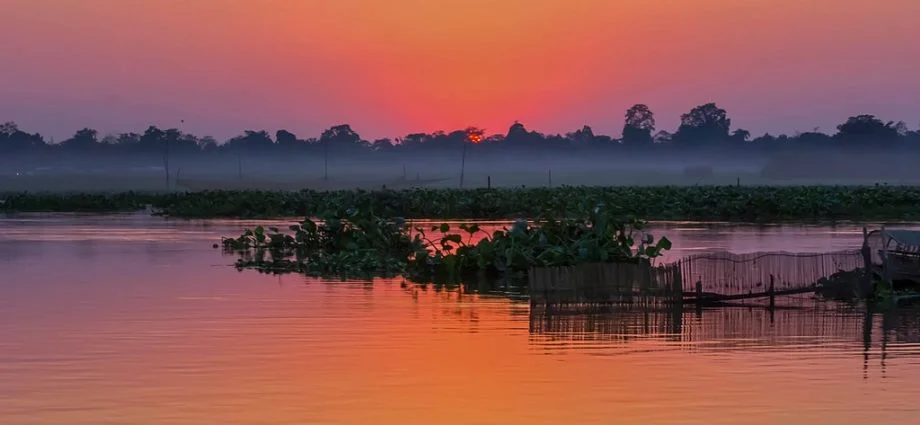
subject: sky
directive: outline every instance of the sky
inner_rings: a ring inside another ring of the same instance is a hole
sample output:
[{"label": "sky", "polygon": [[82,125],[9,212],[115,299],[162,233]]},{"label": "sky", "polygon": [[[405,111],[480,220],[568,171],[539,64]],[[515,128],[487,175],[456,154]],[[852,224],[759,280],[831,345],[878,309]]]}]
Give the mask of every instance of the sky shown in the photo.
[{"label": "sky", "polygon": [[249,129],[289,129],[304,138],[317,136],[324,128],[347,122],[366,139],[478,126],[490,133],[503,133],[516,120],[541,133],[565,133],[589,124],[598,133],[619,135],[627,107],[644,102],[656,113],[659,129],[675,130],[681,114],[698,105],[712,101],[727,110],[733,124],[757,134],[818,130],[830,132],[849,115],[866,113],[918,127],[920,119],[920,1],[908,0],[129,0],[0,0],[0,121],[16,121],[22,129],[62,140],[84,126],[98,129],[102,134],[135,131],[154,125],[225,139]]}]

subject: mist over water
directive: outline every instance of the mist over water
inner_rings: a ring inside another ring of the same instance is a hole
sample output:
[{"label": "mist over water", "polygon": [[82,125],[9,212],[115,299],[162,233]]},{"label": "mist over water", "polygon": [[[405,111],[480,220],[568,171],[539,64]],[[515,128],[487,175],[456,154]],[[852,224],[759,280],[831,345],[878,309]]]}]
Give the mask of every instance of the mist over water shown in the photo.
[{"label": "mist over water", "polygon": [[[817,150],[766,155],[706,154],[663,152],[613,154],[609,152],[530,152],[508,153],[482,152],[470,149],[465,156],[461,150],[412,155],[381,154],[369,155],[305,155],[225,154],[206,156],[177,155],[169,159],[170,190],[187,190],[221,188],[293,189],[306,188],[352,188],[459,187],[462,173],[464,187],[493,187],[583,185],[689,185],[892,184],[914,184],[920,181],[920,170],[913,165],[920,162],[920,152],[881,152]],[[162,158],[147,156],[80,156],[52,158],[23,155],[0,159],[0,191],[86,190],[93,191],[137,190],[165,190],[166,174]]]}]

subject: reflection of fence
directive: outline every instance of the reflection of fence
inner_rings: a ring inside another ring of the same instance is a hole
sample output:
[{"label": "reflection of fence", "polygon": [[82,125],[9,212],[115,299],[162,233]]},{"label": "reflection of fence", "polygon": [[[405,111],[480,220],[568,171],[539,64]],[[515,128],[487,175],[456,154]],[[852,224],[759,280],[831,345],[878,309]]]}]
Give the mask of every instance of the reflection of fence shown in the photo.
[{"label": "reflection of fence", "polygon": [[697,300],[702,301],[736,300],[746,298],[771,297],[771,304],[774,296],[808,292],[815,288],[819,281],[841,271],[852,271],[864,267],[864,257],[859,250],[822,253],[789,253],[783,252],[740,254],[724,252],[700,254],[687,257],[677,262],[657,267],[637,264],[609,263],[547,268],[534,268],[529,273],[532,304],[602,304],[633,301],[637,297],[669,298],[673,301]]},{"label": "reflection of fence", "polygon": [[653,267],[646,265],[627,263],[595,263],[571,267],[531,268],[529,275],[529,284],[532,304],[582,304],[630,302],[636,297],[653,296],[671,296],[683,293],[679,265]]},{"label": "reflection of fence", "polygon": [[686,291],[695,290],[695,282],[701,282],[703,292],[710,292],[726,295],[734,295],[766,292],[773,281],[776,291],[787,290],[814,286],[820,279],[841,271],[850,271],[864,267],[864,260],[859,250],[823,253],[791,253],[783,252],[736,254],[724,252],[699,254],[685,258],[680,261],[682,275]]},{"label": "reflection of fence", "polygon": [[691,344],[696,347],[723,348],[727,349],[769,345],[800,345],[814,342],[843,341],[856,342],[864,340],[866,315],[861,311],[843,309],[827,305],[817,305],[812,302],[801,307],[775,310],[739,308],[706,309],[697,314],[677,307],[639,307],[631,306],[614,308],[603,314],[550,314],[537,310],[532,311],[530,317],[531,343],[554,345],[565,342],[618,344],[640,339],[654,339],[672,343]]}]

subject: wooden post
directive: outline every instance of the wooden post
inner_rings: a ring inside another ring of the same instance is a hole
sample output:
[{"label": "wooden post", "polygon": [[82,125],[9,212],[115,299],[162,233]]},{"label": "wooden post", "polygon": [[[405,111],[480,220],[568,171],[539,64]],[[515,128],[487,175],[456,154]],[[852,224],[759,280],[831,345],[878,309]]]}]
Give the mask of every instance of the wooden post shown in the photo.
[{"label": "wooden post", "polygon": [[553,186],[552,179],[552,171],[551,169],[552,168],[548,169],[548,186],[551,188]]},{"label": "wooden post", "polygon": [[863,258],[864,266],[864,273],[861,279],[860,287],[858,291],[858,297],[867,297],[873,293],[873,277],[874,273],[872,267],[871,249],[868,243],[868,229],[864,225],[863,230],[863,243],[861,249],[861,254]]},{"label": "wooden post", "polygon": [[324,180],[328,180],[328,150],[329,152],[328,145],[328,140],[324,140],[323,144],[324,150]]},{"label": "wooden post", "polygon": [[697,298],[696,303],[696,315],[698,318],[702,316],[702,304],[703,306],[702,297],[702,281],[697,281],[695,285],[696,294]]},{"label": "wooden post", "polygon": [[491,175],[487,176],[487,188],[490,189],[491,189]]},{"label": "wooden post", "polygon": [[673,269],[673,284],[675,300],[675,304],[671,306],[672,312],[671,321],[672,319],[672,325],[671,332],[676,335],[680,335],[682,331],[683,298],[682,273],[681,262],[679,260]]},{"label": "wooden post", "polygon": [[164,157],[163,159],[164,163],[165,179],[166,190],[169,191],[170,189],[170,182],[169,159],[169,138],[167,137],[164,141]]},{"label": "wooden post", "polygon": [[770,277],[770,281],[768,290],[769,298],[769,307],[772,311],[775,307],[775,279],[773,274],[771,274]]},{"label": "wooden post", "polygon": [[242,161],[241,156],[238,156],[238,177],[239,181],[242,181],[243,180]]},{"label": "wooden post", "polygon": [[891,266],[888,260],[888,248],[889,239],[884,226],[882,226],[881,230],[881,234],[883,243],[881,255],[882,269],[882,277],[884,282],[891,288],[893,284],[892,280],[892,273]]},{"label": "wooden post", "polygon": [[404,163],[402,166],[402,170],[403,180],[407,180],[407,173],[406,166]]},{"label": "wooden post", "polygon": [[736,177],[736,186],[739,187],[740,187],[740,177]]},{"label": "wooden post", "polygon": [[673,294],[676,298],[675,300],[678,305],[682,308],[683,302],[683,293],[682,278],[681,271],[680,262],[678,262],[673,271]]}]

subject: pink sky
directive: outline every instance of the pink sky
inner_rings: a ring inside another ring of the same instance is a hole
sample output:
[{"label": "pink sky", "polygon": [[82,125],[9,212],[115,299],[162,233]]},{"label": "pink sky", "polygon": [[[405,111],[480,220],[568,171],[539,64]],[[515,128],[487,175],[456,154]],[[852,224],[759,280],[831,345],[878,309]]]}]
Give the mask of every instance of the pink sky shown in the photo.
[{"label": "pink sky", "polygon": [[84,125],[106,132],[142,131],[147,125],[176,126],[184,119],[183,131],[224,139],[247,129],[289,129],[303,137],[314,136],[330,125],[349,123],[366,138],[395,137],[412,132],[480,126],[490,132],[504,132],[515,119],[543,133],[567,132],[586,124],[601,133],[619,135],[624,110],[634,103],[647,103],[657,115],[660,129],[674,130],[682,113],[699,104],[714,101],[727,110],[735,126],[761,132],[831,131],[849,115],[868,113],[918,126],[920,115],[920,1],[914,0],[291,0],[0,0],[0,58],[0,121],[15,120],[21,127],[62,140]]}]

